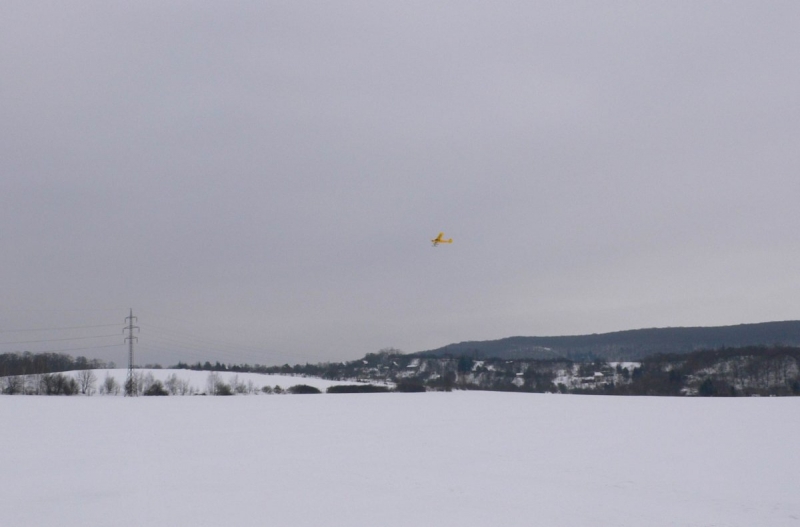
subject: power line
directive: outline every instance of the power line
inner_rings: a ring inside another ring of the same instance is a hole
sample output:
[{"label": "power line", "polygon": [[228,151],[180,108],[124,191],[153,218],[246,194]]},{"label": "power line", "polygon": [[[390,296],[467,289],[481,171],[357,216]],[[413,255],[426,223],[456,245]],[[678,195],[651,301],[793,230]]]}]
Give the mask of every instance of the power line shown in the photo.
[{"label": "power line", "polygon": [[156,327],[149,324],[141,323],[144,328],[155,329],[157,333],[160,331],[178,334],[178,337],[165,335],[158,337],[167,340],[171,340],[176,342],[185,343],[187,339],[195,342],[188,342],[194,346],[207,347],[217,349],[224,348],[240,351],[254,352],[261,353],[265,352],[264,348],[259,347],[223,342],[212,339],[208,339],[192,336],[179,331]]},{"label": "power line", "polygon": [[[148,333],[147,340],[160,344],[166,347],[175,347],[184,349],[196,356],[201,355],[208,356],[209,353],[219,356],[225,356],[232,360],[241,360],[243,354],[252,355],[257,354],[262,356],[266,359],[295,360],[314,360],[311,357],[291,352],[283,352],[269,351],[262,348],[250,348],[231,344],[222,346],[211,341],[203,341],[199,339],[191,339],[194,340],[200,340],[200,343],[177,339],[171,336],[161,335],[155,335]],[[141,324],[146,329],[152,326]]]},{"label": "power line", "polygon": [[0,312],[100,312],[123,311],[129,308],[121,307],[89,308],[70,308],[66,309],[46,308],[24,308],[4,307],[0,307]]},{"label": "power line", "polygon": [[[145,349],[163,354],[176,354],[178,358],[182,356],[190,360],[217,360],[229,362],[240,362],[244,360],[263,362],[286,362],[317,361],[319,357],[314,357],[301,353],[270,350],[258,345],[229,342],[198,335],[191,330],[179,329],[171,326],[191,325],[192,323],[181,318],[145,310],[147,314],[158,319],[162,318],[168,323],[159,325],[140,323],[147,333],[146,342],[140,344]],[[34,332],[41,332],[43,337],[45,332],[73,331],[101,328],[119,327],[119,324],[93,324],[69,326],[48,325],[46,321],[41,328],[30,325],[8,329],[0,329],[0,335],[8,333],[11,338],[14,333],[34,333],[30,336],[38,337]],[[119,337],[117,334],[94,335],[53,338],[27,339],[23,341],[0,342],[0,346],[53,343]],[[112,345],[88,346],[37,351],[39,353],[66,352],[119,347],[117,343]],[[91,312],[110,311],[110,309],[32,310],[9,309],[0,307],[0,313],[7,311],[34,311],[55,313],[64,312]],[[126,317],[123,332],[126,336],[125,341],[132,348],[131,324],[139,317]],[[215,328],[226,331],[221,325]],[[146,346],[150,342],[157,347]],[[133,362],[129,356],[129,365]],[[138,325],[132,328],[138,330]],[[133,311],[128,310],[131,316]]]},{"label": "power line", "polygon": [[97,338],[118,337],[118,334],[112,334],[110,335],[104,335],[81,337],[73,337],[56,339],[34,340],[25,341],[5,342],[0,342],[0,345],[21,344],[51,342],[65,341],[90,339]]},{"label": "power line", "polygon": [[65,349],[45,350],[40,350],[35,353],[59,353],[73,351],[79,351],[93,349],[99,349],[117,347],[122,346],[122,344],[112,344],[114,345],[92,346],[88,347],[72,348]]},{"label": "power line", "polygon": [[[173,320],[189,326],[193,326],[197,323],[193,322],[184,320],[173,316],[155,312],[148,309],[144,309],[145,313],[149,313],[159,318],[164,318]],[[216,326],[219,328],[221,326]]]},{"label": "power line", "polygon": [[235,347],[243,349],[249,349],[253,351],[263,351],[262,348],[249,345],[244,345],[221,341],[214,339],[199,337],[188,332],[175,329],[169,329],[160,327],[147,323],[142,323],[143,326],[153,329],[170,333],[175,333],[184,338],[188,338],[192,340],[196,340],[207,343],[220,345],[228,347]]},{"label": "power line", "polygon": [[[147,323],[140,323],[144,327],[178,334],[182,337],[200,341],[212,345],[219,345],[244,351],[248,351],[258,353],[266,353],[305,358],[309,358],[308,356],[295,353],[283,352],[270,352],[261,347],[250,345],[239,344],[202,337],[198,337],[193,333],[172,328],[168,329]],[[169,319],[188,325],[193,325],[194,323],[170,315],[166,315],[145,309],[145,313],[149,313],[155,317]],[[216,327],[220,329],[225,329],[218,325]]]},{"label": "power line", "polygon": [[165,348],[171,352],[196,357],[207,357],[212,354],[216,357],[222,357],[231,360],[241,359],[242,353],[253,353],[246,350],[232,350],[223,348],[216,346],[212,347],[206,346],[202,346],[192,343],[183,342],[163,337],[158,337],[154,338],[150,335],[147,335],[146,341],[152,342]]},{"label": "power line", "polygon": [[62,330],[85,329],[95,328],[112,327],[119,327],[119,324],[104,324],[102,325],[74,326],[69,327],[47,328],[37,328],[15,329],[0,329],[0,333],[32,332],[45,331],[58,331]]},{"label": "power line", "polygon": [[[214,352],[221,347],[235,353],[242,352],[275,355],[305,359],[315,359],[309,355],[292,352],[271,351],[259,346],[228,342],[210,338],[196,336],[186,331],[156,326],[149,323],[140,323],[143,328],[156,330],[156,333],[161,332],[171,333],[176,335],[163,336],[159,337],[169,340],[173,340],[188,344],[214,348]],[[200,344],[193,344],[196,342]]]}]

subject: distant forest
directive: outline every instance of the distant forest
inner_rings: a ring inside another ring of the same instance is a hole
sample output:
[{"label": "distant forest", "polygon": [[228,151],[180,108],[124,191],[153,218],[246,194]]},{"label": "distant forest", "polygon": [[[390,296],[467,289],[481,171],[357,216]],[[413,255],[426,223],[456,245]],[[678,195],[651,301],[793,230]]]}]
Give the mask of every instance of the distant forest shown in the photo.
[{"label": "distant forest", "polygon": [[39,353],[23,352],[21,353],[8,353],[0,354],[0,377],[7,376],[40,374],[79,370],[98,369],[116,366],[112,363],[108,363],[97,359],[88,359],[82,356],[75,358],[69,355],[60,353]]},{"label": "distant forest", "polygon": [[696,351],[754,346],[800,346],[800,320],[713,327],[685,327],[640,329],[598,334],[572,336],[534,337],[521,336],[485,341],[470,341],[452,344],[443,347],[413,354],[420,357],[457,357],[466,356],[476,359],[566,359],[576,361],[606,360],[611,361],[638,360],[658,354],[684,354]]}]

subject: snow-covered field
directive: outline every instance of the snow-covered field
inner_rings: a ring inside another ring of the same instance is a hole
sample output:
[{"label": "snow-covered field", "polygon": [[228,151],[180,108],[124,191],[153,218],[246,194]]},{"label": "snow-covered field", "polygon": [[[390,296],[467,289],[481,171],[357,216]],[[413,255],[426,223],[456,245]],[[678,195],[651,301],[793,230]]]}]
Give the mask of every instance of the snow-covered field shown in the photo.
[{"label": "snow-covered field", "polygon": [[2,525],[117,526],[169,525],[182,526],[259,525],[314,526],[639,526],[799,526],[800,516],[800,398],[651,398],[455,392],[451,393],[257,396],[247,397],[90,397],[0,396],[0,516]]}]

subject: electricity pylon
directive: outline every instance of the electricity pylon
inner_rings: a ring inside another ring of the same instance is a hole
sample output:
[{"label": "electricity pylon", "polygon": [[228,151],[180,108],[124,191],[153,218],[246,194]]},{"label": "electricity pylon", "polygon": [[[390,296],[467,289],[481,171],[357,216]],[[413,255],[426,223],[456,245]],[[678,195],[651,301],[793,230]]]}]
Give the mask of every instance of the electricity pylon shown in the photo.
[{"label": "electricity pylon", "polygon": [[131,307],[130,314],[125,320],[129,325],[123,329],[123,334],[126,330],[128,333],[124,340],[129,342],[129,357],[127,378],[124,389],[125,389],[124,396],[134,396],[138,395],[135,383],[134,370],[134,340],[138,341],[138,337],[133,336],[134,329],[139,330],[139,326],[134,326],[133,323],[138,318],[133,316]]}]

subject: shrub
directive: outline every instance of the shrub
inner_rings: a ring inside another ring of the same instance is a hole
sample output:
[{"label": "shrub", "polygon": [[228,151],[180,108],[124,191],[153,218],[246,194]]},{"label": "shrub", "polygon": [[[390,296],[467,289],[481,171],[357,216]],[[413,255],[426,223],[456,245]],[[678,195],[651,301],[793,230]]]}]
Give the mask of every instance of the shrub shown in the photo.
[{"label": "shrub", "polygon": [[326,393],[385,393],[390,391],[388,387],[369,384],[363,385],[340,385],[327,387]]},{"label": "shrub", "polygon": [[143,393],[144,396],[167,396],[168,392],[163,385],[160,380],[156,380],[150,384],[150,385]]},{"label": "shrub", "polygon": [[398,392],[410,393],[415,392],[423,392],[427,391],[425,386],[422,382],[415,380],[402,380],[397,382],[396,389],[394,389]]},{"label": "shrub", "polygon": [[321,392],[320,390],[314,387],[305,384],[296,385],[288,388],[288,392],[294,394],[320,394]]},{"label": "shrub", "polygon": [[44,374],[41,378],[42,391],[47,395],[72,395],[78,393],[79,389],[77,381],[74,378],[66,376],[60,373],[55,374]]},{"label": "shrub", "polygon": [[217,382],[215,385],[214,395],[221,396],[229,396],[234,395],[232,391],[231,386],[223,382]]}]

